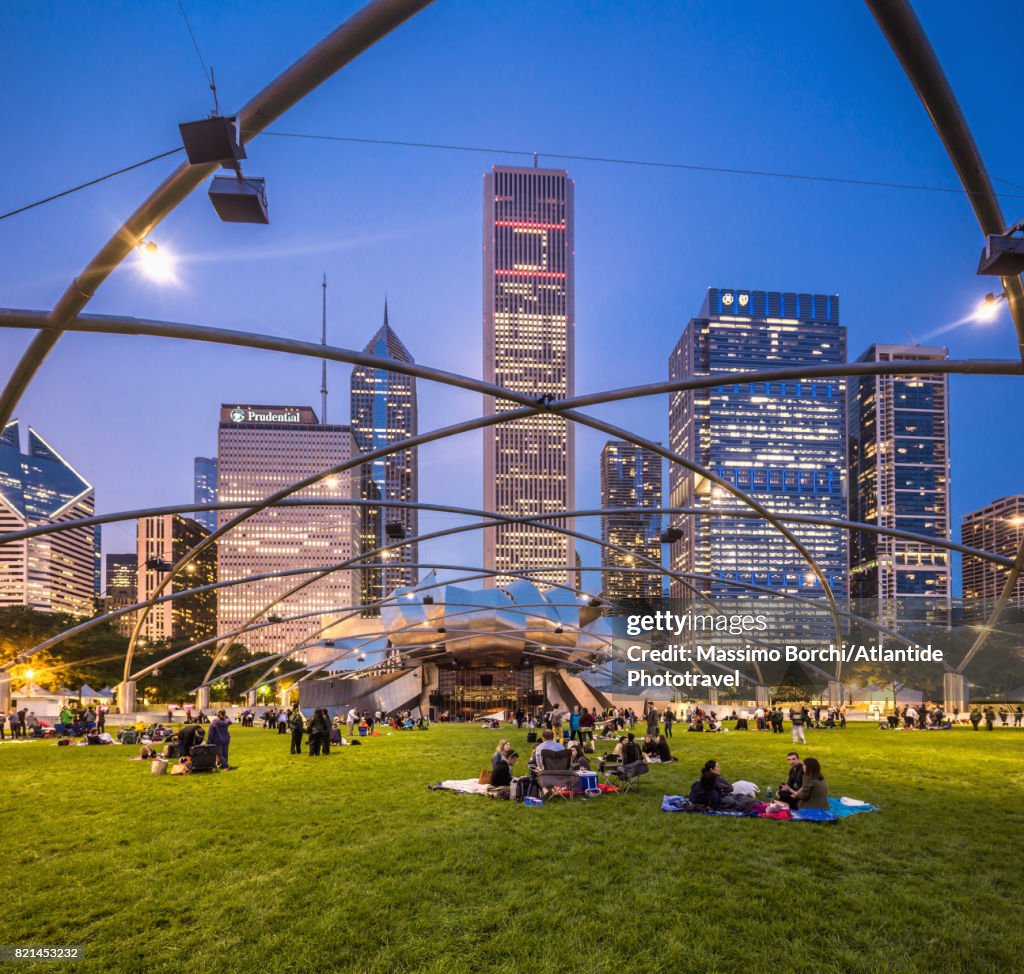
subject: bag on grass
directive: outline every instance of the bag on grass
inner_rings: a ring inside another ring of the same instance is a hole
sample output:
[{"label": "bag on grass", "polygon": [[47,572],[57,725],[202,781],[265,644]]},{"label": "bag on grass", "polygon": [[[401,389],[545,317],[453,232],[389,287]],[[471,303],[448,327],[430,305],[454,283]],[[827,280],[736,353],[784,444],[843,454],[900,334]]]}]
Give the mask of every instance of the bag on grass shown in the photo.
[{"label": "bag on grass", "polygon": [[484,785],[489,785],[490,781],[490,771],[484,768],[481,772],[478,778],[478,783]]},{"label": "bag on grass", "polygon": [[540,791],[535,778],[531,776],[520,776],[518,777],[513,777],[509,791],[509,797],[511,801],[521,802],[528,797],[540,797]]},{"label": "bag on grass", "polygon": [[156,775],[161,775],[166,773],[168,765],[168,761],[161,758],[154,758],[151,763],[151,774]]}]

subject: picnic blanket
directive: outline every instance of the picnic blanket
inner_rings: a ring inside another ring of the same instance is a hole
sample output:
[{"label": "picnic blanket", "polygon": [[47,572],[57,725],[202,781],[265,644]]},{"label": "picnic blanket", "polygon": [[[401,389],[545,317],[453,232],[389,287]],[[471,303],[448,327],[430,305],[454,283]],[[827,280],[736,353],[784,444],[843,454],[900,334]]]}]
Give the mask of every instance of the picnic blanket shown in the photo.
[{"label": "picnic blanket", "polygon": [[462,794],[472,794],[487,795],[488,791],[489,785],[480,783],[475,777],[468,779],[455,779],[443,780],[429,786],[433,790],[450,790]]},{"label": "picnic blanket", "polygon": [[[855,799],[844,797],[829,799],[829,810],[817,809],[793,810],[788,817],[779,820],[835,823],[842,819],[855,814],[880,811],[880,807]],[[687,812],[721,816],[757,818],[774,817],[763,815],[753,809],[744,812],[729,810],[714,810],[692,804],[686,796],[664,796],[661,809],[667,812]]]}]

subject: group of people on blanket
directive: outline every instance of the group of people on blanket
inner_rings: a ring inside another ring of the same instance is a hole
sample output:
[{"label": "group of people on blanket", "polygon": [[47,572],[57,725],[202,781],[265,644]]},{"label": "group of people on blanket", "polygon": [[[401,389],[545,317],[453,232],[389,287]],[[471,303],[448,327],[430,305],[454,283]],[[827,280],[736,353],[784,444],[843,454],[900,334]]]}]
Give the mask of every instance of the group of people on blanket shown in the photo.
[{"label": "group of people on blanket", "polygon": [[[786,781],[780,784],[773,799],[786,803],[793,809],[829,809],[829,789],[818,760],[812,757],[801,760],[796,751],[787,754],[789,769]],[[729,810],[744,811],[755,802],[752,796],[735,794],[733,786],[723,776],[718,762],[712,758],[706,762],[698,779],[694,781],[689,794],[689,800],[694,804],[714,810]],[[773,797],[769,790],[769,800]]]}]

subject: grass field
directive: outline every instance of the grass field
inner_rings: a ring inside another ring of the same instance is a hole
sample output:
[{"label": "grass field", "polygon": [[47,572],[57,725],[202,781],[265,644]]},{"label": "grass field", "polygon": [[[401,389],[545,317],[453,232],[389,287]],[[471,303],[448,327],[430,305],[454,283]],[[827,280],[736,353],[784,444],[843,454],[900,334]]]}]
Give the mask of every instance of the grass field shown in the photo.
[{"label": "grass field", "polygon": [[[82,944],[88,957],[73,970],[129,972],[564,972],[742,972],[766,968],[790,972],[956,972],[1018,969],[1024,950],[1021,878],[1024,861],[1024,730],[882,733],[872,725],[812,733],[804,754],[820,758],[833,793],[873,801],[884,810],[829,826],[661,813],[661,795],[685,793],[703,760],[717,757],[727,778],[775,785],[783,777],[789,738],[763,734],[675,735],[678,764],[653,767],[638,794],[531,807],[426,789],[432,780],[476,776],[503,735],[526,754],[525,732],[487,732],[476,726],[444,726],[380,737],[319,759],[289,755],[288,737],[260,729],[234,729],[231,757],[238,771],[193,777],[152,777],[148,765],[126,760],[135,747],[57,749],[48,742],[0,746],[4,888],[0,909],[0,944]],[[35,963],[16,969],[68,970],[69,964]]]}]

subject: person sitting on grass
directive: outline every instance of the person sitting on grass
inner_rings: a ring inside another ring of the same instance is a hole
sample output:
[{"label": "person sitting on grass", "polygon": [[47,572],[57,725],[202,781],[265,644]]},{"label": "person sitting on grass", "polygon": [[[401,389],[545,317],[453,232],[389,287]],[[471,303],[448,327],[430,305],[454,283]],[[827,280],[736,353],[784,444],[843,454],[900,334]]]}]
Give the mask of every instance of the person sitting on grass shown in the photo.
[{"label": "person sitting on grass", "polygon": [[505,751],[499,751],[495,753],[495,758],[490,777],[490,787],[495,788],[507,788],[511,785],[512,775],[512,770],[518,758],[518,753],[511,749]]},{"label": "person sitting on grass", "polygon": [[689,796],[689,800],[694,804],[717,810],[721,807],[723,797],[732,793],[732,785],[721,775],[720,767],[717,761],[711,759],[706,762],[702,769],[700,778],[692,784]]},{"label": "person sitting on grass", "polygon": [[699,715],[695,715],[688,728],[688,732],[704,732],[704,727],[702,717]]},{"label": "person sitting on grass", "polygon": [[800,790],[803,784],[804,776],[803,766],[796,752],[789,752],[787,758],[789,765],[789,770],[786,782],[779,785],[778,792],[779,801],[787,802],[791,807],[796,807],[796,800],[795,796]]},{"label": "person sitting on grass", "polygon": [[657,749],[657,742],[652,734],[647,734],[644,738],[641,748],[645,756],[649,758],[656,755]]},{"label": "person sitting on grass", "polygon": [[582,749],[577,741],[571,741],[569,746],[570,756],[570,766],[572,770],[576,770],[591,771],[591,765],[587,757],[583,754]]},{"label": "person sitting on grass", "polygon": [[672,756],[666,735],[662,734],[657,737],[655,754],[661,763],[665,763],[678,761],[678,759]]},{"label": "person sitting on grass", "polygon": [[555,740],[555,732],[549,727],[545,727],[541,734],[542,739],[540,744],[534,750],[534,754],[530,755],[529,763],[530,767],[537,767],[539,763],[538,756],[542,751],[565,751],[560,740]]},{"label": "person sitting on grass", "polygon": [[799,790],[792,794],[790,804],[800,810],[809,809],[829,810],[829,791],[827,783],[823,777],[819,760],[812,758],[806,758],[803,763],[803,782]]},{"label": "person sitting on grass", "polygon": [[495,751],[492,756],[492,777],[499,765],[507,756],[511,749],[511,741],[504,739],[499,741]]},{"label": "person sitting on grass", "polygon": [[642,762],[646,763],[647,759],[642,749],[635,741],[634,734],[630,732],[622,744],[621,753],[622,764],[625,766]]}]

